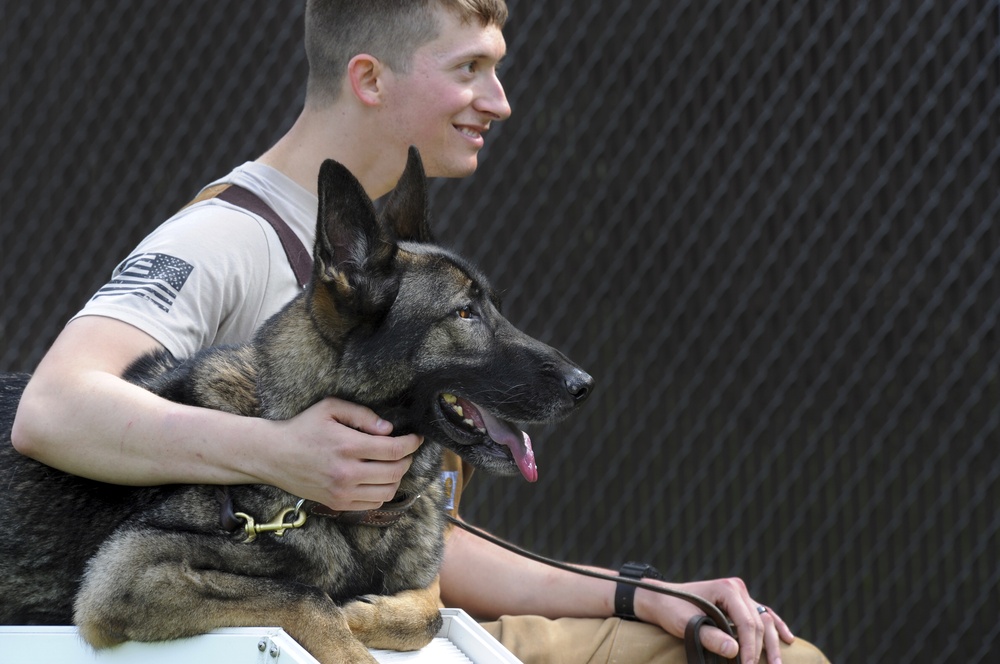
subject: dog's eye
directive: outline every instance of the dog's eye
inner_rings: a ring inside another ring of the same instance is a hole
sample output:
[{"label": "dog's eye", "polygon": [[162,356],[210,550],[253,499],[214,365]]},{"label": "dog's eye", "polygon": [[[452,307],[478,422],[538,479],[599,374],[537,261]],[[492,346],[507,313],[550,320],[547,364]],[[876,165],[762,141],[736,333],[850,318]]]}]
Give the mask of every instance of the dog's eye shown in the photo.
[{"label": "dog's eye", "polygon": [[460,318],[465,319],[469,319],[473,318],[474,314],[471,305],[466,305],[455,312]]}]

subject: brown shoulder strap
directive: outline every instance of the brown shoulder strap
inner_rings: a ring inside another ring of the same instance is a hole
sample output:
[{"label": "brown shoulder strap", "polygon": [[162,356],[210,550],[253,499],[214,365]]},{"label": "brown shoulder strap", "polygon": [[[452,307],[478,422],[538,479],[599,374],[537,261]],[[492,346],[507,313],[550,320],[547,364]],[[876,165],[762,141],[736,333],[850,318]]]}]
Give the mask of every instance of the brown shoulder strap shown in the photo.
[{"label": "brown shoulder strap", "polygon": [[266,220],[276,232],[299,284],[304,287],[310,279],[313,265],[313,260],[310,253],[284,220],[269,206],[254,193],[238,185],[232,184],[220,184],[203,190],[189,205],[214,197],[251,212]]}]

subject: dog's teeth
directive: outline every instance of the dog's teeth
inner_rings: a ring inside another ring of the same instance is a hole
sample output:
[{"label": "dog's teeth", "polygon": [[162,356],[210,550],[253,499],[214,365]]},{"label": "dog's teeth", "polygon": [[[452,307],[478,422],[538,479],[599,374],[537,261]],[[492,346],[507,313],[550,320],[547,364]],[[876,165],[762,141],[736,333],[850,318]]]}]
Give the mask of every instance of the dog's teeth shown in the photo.
[{"label": "dog's teeth", "polygon": [[472,420],[467,418],[463,420],[463,423],[471,428],[476,428],[475,426],[475,422]]},{"label": "dog's teeth", "polygon": [[446,393],[442,395],[442,397],[446,403],[453,405],[457,403],[457,397],[452,394]]},{"label": "dog's teeth", "polygon": [[453,408],[454,412],[460,417],[464,417],[464,411],[462,407],[454,404]]}]

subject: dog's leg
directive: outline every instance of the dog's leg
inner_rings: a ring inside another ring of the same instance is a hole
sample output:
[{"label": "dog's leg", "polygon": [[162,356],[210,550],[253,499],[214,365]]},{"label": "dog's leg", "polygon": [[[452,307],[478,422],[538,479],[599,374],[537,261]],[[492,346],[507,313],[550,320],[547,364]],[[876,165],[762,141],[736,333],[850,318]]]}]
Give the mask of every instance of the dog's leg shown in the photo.
[{"label": "dog's leg", "polygon": [[226,557],[216,547],[199,545],[195,537],[177,533],[169,534],[146,531],[133,531],[110,539],[89,565],[76,600],[74,620],[85,640],[96,648],[109,647],[125,641],[156,641],[199,635],[220,627],[280,626],[323,664],[346,662],[370,664],[375,661],[351,631],[345,612],[319,589],[308,585],[256,576],[250,576],[213,569]]},{"label": "dog's leg", "polygon": [[440,630],[442,622],[438,605],[440,593],[439,586],[438,576],[429,588],[404,591],[391,596],[370,595],[359,598],[345,605],[343,609],[351,630],[358,639],[368,647],[406,651],[419,649],[428,644]]}]

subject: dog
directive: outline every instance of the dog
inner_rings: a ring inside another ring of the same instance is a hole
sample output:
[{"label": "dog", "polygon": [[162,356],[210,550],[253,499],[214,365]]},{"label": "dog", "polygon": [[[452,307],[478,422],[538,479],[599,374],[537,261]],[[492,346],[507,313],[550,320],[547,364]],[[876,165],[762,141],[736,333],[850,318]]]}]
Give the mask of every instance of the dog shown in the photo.
[{"label": "dog", "polygon": [[0,382],[0,515],[7,530],[0,543],[0,624],[76,624],[83,638],[97,649],[127,641],[158,641],[200,634],[220,627],[278,625],[322,662],[372,662],[367,648],[410,650],[425,646],[440,629],[437,582],[446,527],[440,470],[443,449],[451,450],[471,465],[495,474],[537,477],[531,440],[515,424],[555,421],[576,408],[590,393],[594,380],[560,352],[518,330],[501,315],[499,299],[486,278],[463,258],[433,242],[429,228],[426,180],[417,150],[411,147],[401,180],[379,212],[349,170],[330,159],[319,170],[319,207],[312,279],[305,289],[261,327],[248,344],[210,347],[181,362],[164,351],[139,358],[123,377],[173,401],[262,418],[288,419],[325,397],[335,396],[368,406],[394,425],[394,433],[419,433],[425,437],[393,501],[373,513],[337,513],[268,485],[118,487],[69,475],[19,455],[10,443],[11,423],[28,375],[4,374]]}]

